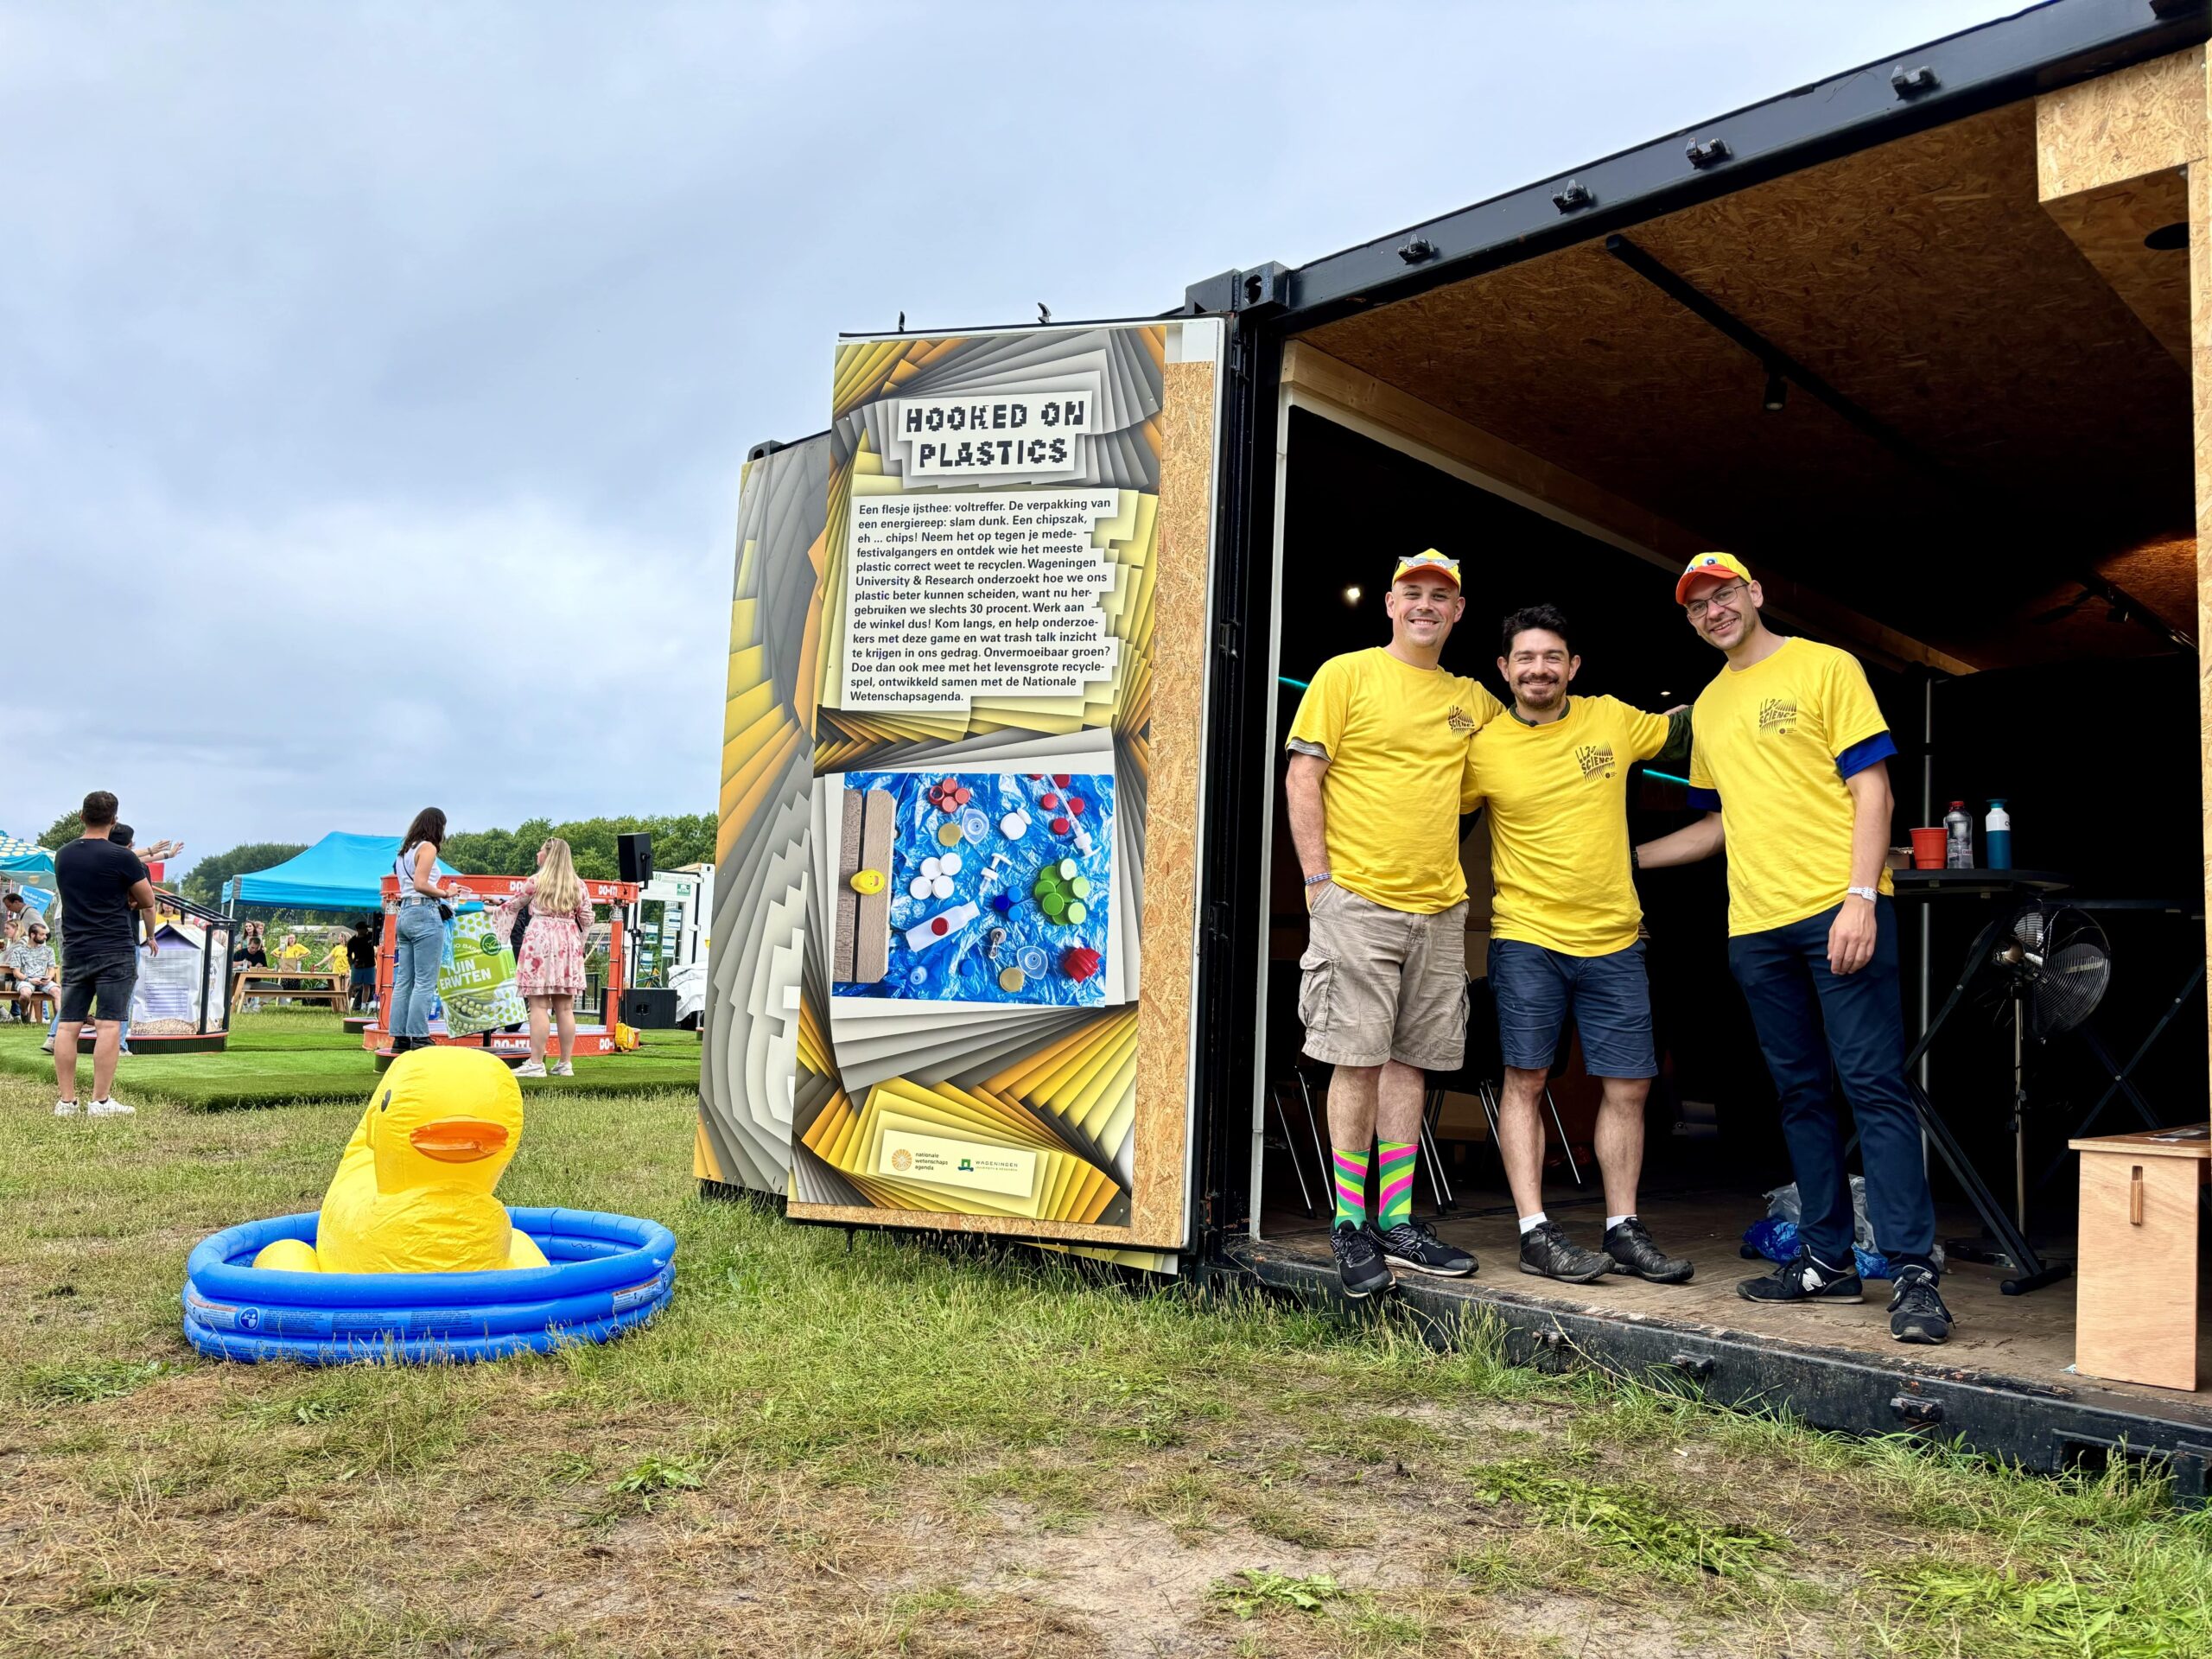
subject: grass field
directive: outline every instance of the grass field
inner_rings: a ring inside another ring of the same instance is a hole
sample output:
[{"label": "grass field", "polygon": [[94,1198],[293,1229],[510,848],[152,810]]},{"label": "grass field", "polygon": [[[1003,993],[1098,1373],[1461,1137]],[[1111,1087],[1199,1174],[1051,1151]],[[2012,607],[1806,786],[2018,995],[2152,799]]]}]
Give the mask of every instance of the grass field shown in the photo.
[{"label": "grass field", "polygon": [[1134,1294],[1063,1259],[976,1255],[797,1226],[693,1193],[690,1103],[679,1093],[531,1096],[525,1141],[501,1189],[510,1201],[619,1210],[665,1219],[681,1237],[677,1297],[659,1324],[617,1344],[489,1367],[315,1371],[201,1362],[181,1344],[175,1293],[190,1244],[229,1223],[314,1206],[359,1108],[350,1101],[210,1115],[154,1105],[130,1121],[54,1120],[42,1084],[0,1076],[0,1651],[10,1655],[1015,1655],[1092,1659],[1147,1655],[1746,1655],[2142,1656],[2212,1652],[2212,1524],[2135,1478],[2023,1478],[1935,1447],[1847,1442],[1616,1382],[1503,1369],[1478,1331],[1457,1353],[1432,1351],[1384,1308],[1353,1319],[1236,1297]]},{"label": "grass field", "polygon": [[[116,1096],[133,1105],[147,1102],[208,1110],[315,1102],[363,1102],[376,1078],[374,1056],[340,1028],[339,1017],[325,1008],[276,1010],[244,1016],[224,1052],[132,1056],[119,1061]],[[602,1095],[695,1087],[699,1070],[699,1039],[692,1032],[646,1032],[643,1047],[633,1053],[575,1059],[575,1077],[524,1080],[528,1093]],[[52,1058],[41,1052],[42,1027],[0,1021],[0,1075],[49,1083],[54,1076]],[[89,1096],[92,1073],[89,1045],[79,1057],[79,1087]]]}]

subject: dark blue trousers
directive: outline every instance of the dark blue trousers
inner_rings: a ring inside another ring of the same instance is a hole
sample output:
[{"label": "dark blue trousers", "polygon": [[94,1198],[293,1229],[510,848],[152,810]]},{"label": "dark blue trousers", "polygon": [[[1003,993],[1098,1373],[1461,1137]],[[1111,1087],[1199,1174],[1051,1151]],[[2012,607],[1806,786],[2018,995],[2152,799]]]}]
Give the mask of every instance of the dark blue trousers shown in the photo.
[{"label": "dark blue trousers", "polygon": [[1783,927],[1731,938],[1729,963],[1750,1007],[1763,1054],[1778,1094],[1781,1118],[1802,1207],[1800,1237],[1815,1256],[1833,1268],[1853,1262],[1853,1218],[1835,1082],[1838,1078],[1857,1118],[1870,1218],[1878,1245],[1893,1263],[1912,1262],[1933,1269],[1934,1217],[1918,1122],[1903,1071],[1905,1053],[1896,918],[1892,902],[1885,897],[1877,902],[1878,939],[1873,958],[1856,974],[1839,976],[1827,965],[1827,939],[1835,909]]}]

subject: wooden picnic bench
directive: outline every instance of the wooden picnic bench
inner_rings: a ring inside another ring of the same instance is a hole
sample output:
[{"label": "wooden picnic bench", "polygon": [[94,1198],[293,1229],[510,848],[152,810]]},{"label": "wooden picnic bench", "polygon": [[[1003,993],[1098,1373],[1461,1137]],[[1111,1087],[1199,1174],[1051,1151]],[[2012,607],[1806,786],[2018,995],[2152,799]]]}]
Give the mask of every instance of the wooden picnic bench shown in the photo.
[{"label": "wooden picnic bench", "polygon": [[342,1015],[348,1005],[347,974],[334,970],[309,969],[249,968],[234,973],[231,1009],[235,1017],[249,998],[324,1003]]}]

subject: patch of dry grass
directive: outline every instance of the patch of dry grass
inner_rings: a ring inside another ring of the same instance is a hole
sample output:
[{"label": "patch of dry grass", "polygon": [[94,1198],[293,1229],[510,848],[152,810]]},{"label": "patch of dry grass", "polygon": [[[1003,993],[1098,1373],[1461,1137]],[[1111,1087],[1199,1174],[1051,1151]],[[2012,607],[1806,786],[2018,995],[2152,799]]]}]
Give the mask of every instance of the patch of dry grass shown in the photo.
[{"label": "patch of dry grass", "polygon": [[663,1321],[617,1344],[486,1367],[313,1370],[204,1363],[181,1344],[175,1298],[185,1253],[204,1234],[249,1217],[313,1207],[355,1112],[343,1104],[209,1116],[158,1108],[122,1122],[52,1120],[38,1088],[0,1080],[0,1651],[43,1655],[960,1654],[1102,1659],[1155,1654],[2139,1654],[2200,1652],[2212,1620],[2212,1534],[2137,1480],[2027,1480],[1922,1448],[1857,1446],[1613,1384],[1509,1370],[1480,1338],[1440,1355],[1385,1313],[1355,1323],[1236,1296],[1128,1293],[1063,1258],[985,1257],[795,1225],[692,1192],[689,1101],[679,1095],[542,1102],[502,1190],[512,1199],[656,1215],[680,1235],[678,1293]]}]

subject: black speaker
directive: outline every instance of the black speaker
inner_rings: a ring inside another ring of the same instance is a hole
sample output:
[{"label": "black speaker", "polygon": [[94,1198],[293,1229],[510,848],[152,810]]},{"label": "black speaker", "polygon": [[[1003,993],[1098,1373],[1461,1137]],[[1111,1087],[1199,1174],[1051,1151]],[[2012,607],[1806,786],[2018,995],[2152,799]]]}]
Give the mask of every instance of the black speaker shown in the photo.
[{"label": "black speaker", "polygon": [[671,1029],[676,1027],[678,995],[674,988],[632,988],[624,990],[620,1000],[619,1020],[639,1029]]},{"label": "black speaker", "polygon": [[651,837],[646,832],[617,835],[619,878],[622,882],[643,885],[650,882],[653,873]]}]

